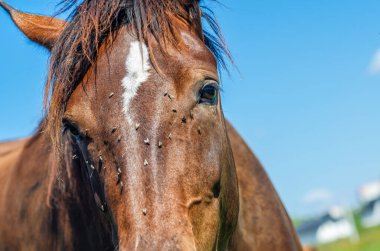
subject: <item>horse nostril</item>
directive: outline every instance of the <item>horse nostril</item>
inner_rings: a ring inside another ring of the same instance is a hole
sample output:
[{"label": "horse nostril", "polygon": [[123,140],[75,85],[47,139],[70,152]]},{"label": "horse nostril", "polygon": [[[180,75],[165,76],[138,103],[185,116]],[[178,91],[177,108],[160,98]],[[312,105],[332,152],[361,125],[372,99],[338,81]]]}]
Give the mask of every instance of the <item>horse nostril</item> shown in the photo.
[{"label": "horse nostril", "polygon": [[214,185],[212,189],[213,194],[214,198],[219,198],[220,192],[220,183],[219,181],[215,184]]}]

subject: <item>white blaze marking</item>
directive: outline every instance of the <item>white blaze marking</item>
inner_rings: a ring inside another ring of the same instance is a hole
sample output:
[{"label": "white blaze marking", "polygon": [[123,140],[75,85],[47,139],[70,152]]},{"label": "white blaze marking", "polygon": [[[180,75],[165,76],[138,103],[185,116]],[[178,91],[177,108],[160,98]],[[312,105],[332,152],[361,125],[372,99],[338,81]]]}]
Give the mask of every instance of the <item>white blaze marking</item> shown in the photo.
[{"label": "white blaze marking", "polygon": [[139,190],[139,186],[141,185],[143,176],[142,167],[145,156],[141,156],[141,149],[138,143],[139,138],[136,129],[136,124],[134,120],[137,118],[137,114],[134,114],[131,105],[131,103],[135,97],[141,85],[148,80],[149,74],[151,67],[148,50],[145,44],[141,43],[138,40],[130,43],[129,51],[125,63],[127,74],[122,80],[122,84],[123,92],[122,96],[123,100],[123,111],[126,121],[129,126],[129,130],[124,130],[125,138],[129,140],[125,150],[129,153],[126,158],[128,176],[127,189],[132,193],[128,193],[130,204],[135,220],[134,220],[137,233],[139,233],[144,224],[141,220],[142,211],[145,205],[141,205],[141,201],[136,200],[132,197],[136,196],[143,199],[142,191]]},{"label": "white blaze marking", "polygon": [[124,105],[123,109],[129,123],[132,124],[133,117],[130,113],[130,104],[132,100],[137,93],[139,86],[148,79],[149,75],[150,66],[149,59],[149,54],[146,45],[137,41],[133,41],[130,45],[129,53],[126,59],[126,66],[127,74],[122,81],[122,85],[124,89],[123,98]]}]

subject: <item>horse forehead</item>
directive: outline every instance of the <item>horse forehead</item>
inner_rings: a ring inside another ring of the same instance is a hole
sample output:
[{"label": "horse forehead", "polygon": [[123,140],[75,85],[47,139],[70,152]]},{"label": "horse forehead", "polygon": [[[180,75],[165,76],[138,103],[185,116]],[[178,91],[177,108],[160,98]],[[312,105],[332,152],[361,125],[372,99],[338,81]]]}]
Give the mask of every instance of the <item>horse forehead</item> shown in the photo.
[{"label": "horse forehead", "polygon": [[181,37],[181,41],[180,45],[181,53],[184,57],[186,63],[189,58],[198,65],[209,65],[210,68],[216,68],[216,61],[213,55],[202,40],[193,32],[189,30],[184,30],[180,30]]},{"label": "horse forehead", "polygon": [[[206,70],[217,77],[217,63],[213,55],[201,39],[192,31],[179,26],[177,29],[180,35],[177,46],[172,46],[168,45],[163,48],[155,42],[151,46],[150,50],[145,43],[137,40],[127,32],[124,36],[124,43],[119,45],[126,49],[117,50],[123,59],[123,66],[125,70],[125,74],[121,79],[123,94],[124,104],[129,104],[137,96],[138,90],[149,80],[151,82],[162,80],[158,75],[157,68],[164,73],[165,79],[169,80],[173,78],[177,79],[178,76],[182,76],[184,72],[193,72],[187,70],[192,69]],[[124,112],[127,112],[129,106],[124,106]],[[153,59],[156,65],[151,64]],[[124,53],[120,54],[121,51]]]}]

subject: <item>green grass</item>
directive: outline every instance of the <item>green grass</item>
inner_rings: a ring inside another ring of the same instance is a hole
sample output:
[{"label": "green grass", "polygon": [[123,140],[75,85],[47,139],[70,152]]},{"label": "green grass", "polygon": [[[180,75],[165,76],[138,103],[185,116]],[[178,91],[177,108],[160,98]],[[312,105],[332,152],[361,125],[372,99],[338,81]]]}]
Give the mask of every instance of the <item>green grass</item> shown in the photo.
[{"label": "green grass", "polygon": [[377,228],[365,229],[359,229],[360,235],[360,239],[357,243],[353,242],[348,239],[343,240],[333,243],[325,245],[318,247],[318,251],[380,251],[380,227],[375,227]]}]

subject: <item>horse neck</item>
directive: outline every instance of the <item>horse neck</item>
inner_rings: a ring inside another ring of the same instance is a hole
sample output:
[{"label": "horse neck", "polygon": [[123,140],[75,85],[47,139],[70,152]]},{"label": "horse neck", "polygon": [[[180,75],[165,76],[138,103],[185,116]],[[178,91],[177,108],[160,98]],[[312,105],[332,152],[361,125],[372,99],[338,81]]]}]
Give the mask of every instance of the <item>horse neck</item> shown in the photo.
[{"label": "horse neck", "polygon": [[263,167],[248,146],[241,137],[231,125],[227,122],[227,127],[235,161],[239,183],[240,203],[240,209],[238,225],[231,243],[231,250],[277,250],[279,251],[302,250],[296,233],[289,217],[275,189]]},{"label": "horse neck", "polygon": [[[13,161],[6,163],[6,168],[2,168],[2,175],[4,179],[1,186],[2,193],[0,193],[1,197],[0,220],[0,241],[18,250],[24,249],[23,244],[17,241],[22,239],[31,244],[29,250],[44,248],[51,245],[51,217],[50,210],[46,203],[47,199],[48,181],[48,169],[51,164],[50,160],[49,145],[44,137],[38,133],[33,137],[24,141],[13,154]],[[21,231],[14,231],[14,226],[22,226]]]},{"label": "horse neck", "polygon": [[[37,225],[41,225],[40,236],[45,236],[47,240],[52,240],[50,244],[53,250],[106,250],[111,246],[110,233],[110,227],[97,208],[93,206],[92,195],[88,193],[88,189],[79,189],[76,191],[71,191],[71,194],[77,194],[79,197],[65,196],[55,187],[56,183],[50,184],[50,175],[53,168],[59,168],[59,164],[54,157],[51,140],[50,136],[43,132],[38,132],[26,145],[20,157],[17,167],[19,175],[17,182],[26,184],[38,184],[38,187],[32,191],[28,185],[24,185],[25,194],[22,206],[26,212],[37,210],[40,212],[37,218],[26,215],[27,223],[30,227],[25,226],[25,228],[32,229]],[[50,198],[49,191],[52,191],[55,199]],[[63,168],[72,168],[69,166],[63,166]],[[79,184],[83,186],[88,184]],[[51,190],[50,186],[54,186]]]}]

